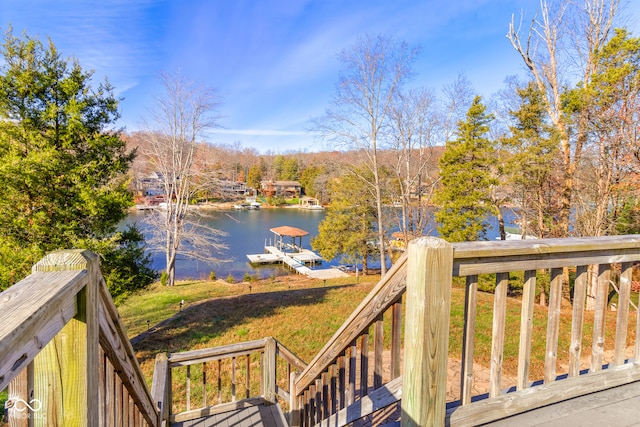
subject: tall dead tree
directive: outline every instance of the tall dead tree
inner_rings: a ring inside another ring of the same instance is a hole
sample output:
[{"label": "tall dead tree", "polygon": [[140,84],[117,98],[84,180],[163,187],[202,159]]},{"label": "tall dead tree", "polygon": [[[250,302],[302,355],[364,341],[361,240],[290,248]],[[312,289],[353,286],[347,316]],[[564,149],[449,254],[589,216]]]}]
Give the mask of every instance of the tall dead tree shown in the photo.
[{"label": "tall dead tree", "polygon": [[425,234],[427,226],[432,218],[430,204],[431,198],[437,179],[437,161],[435,157],[433,148],[440,124],[436,112],[436,103],[435,96],[432,91],[425,89],[420,89],[398,95],[392,111],[390,126],[392,130],[391,134],[390,153],[393,157],[393,170],[397,184],[398,195],[393,202],[400,205],[398,220],[398,227],[406,246],[411,239]]},{"label": "tall dead tree", "polygon": [[[358,164],[352,164],[352,172],[360,178],[363,184],[363,191],[370,191],[376,204],[378,249],[380,254],[381,274],[386,273],[386,242],[383,206],[383,181],[380,158],[381,152],[388,144],[388,137],[387,133],[395,96],[411,73],[411,65],[417,52],[402,42],[398,42],[390,37],[380,35],[376,37],[366,36],[359,39],[351,48],[343,50],[338,56],[343,67],[330,108],[326,110],[326,115],[314,121],[313,130],[332,143],[338,148],[356,151],[359,155]],[[362,164],[371,172],[364,175],[357,172]]]},{"label": "tall dead tree", "polygon": [[570,224],[576,169],[580,162],[588,135],[588,116],[587,111],[572,120],[567,119],[563,97],[565,87],[581,82],[584,88],[589,85],[596,70],[596,53],[603,47],[610,37],[619,5],[619,0],[587,0],[580,2],[561,1],[553,8],[548,1],[541,0],[540,12],[523,32],[522,26],[523,16],[517,26],[515,18],[512,19],[507,36],[515,50],[520,54],[538,88],[545,96],[547,111],[550,119],[557,132],[562,164],[563,184],[560,193],[559,234],[569,236]]},{"label": "tall dead tree", "polygon": [[[214,91],[187,80],[182,74],[161,74],[161,81],[164,93],[158,96],[146,125],[148,130],[144,134],[149,159],[162,182],[165,202],[162,209],[158,211],[157,221],[161,226],[155,229],[160,233],[166,260],[167,285],[172,286],[175,282],[175,271],[178,252],[188,256],[200,258],[209,253],[208,260],[215,256],[211,253],[222,247],[217,239],[220,235],[219,231],[210,229],[202,230],[202,226],[196,221],[187,221],[189,201],[197,188],[193,185],[195,173],[194,161],[199,139],[203,138],[206,130],[218,126],[220,100]],[[185,242],[187,247],[181,248]]]}]

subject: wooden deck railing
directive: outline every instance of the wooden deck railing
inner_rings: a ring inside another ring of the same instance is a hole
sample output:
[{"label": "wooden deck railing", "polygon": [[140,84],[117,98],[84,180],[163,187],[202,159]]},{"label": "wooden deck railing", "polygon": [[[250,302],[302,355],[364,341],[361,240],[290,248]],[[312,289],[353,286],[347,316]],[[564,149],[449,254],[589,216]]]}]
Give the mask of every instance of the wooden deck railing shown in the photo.
[{"label": "wooden deck railing", "polygon": [[64,426],[73,425],[104,426],[158,426],[158,414],[126,334],[100,272],[98,257],[89,251],[71,250],[49,254],[34,266],[31,275],[0,294],[0,390],[8,389],[8,399],[5,403],[5,415],[10,426]]},{"label": "wooden deck railing", "polygon": [[307,365],[275,339],[268,337],[258,340],[224,346],[169,354],[163,353],[157,354],[152,390],[155,401],[164,402],[161,411],[163,421],[180,422],[226,412],[256,404],[277,403],[279,397],[284,402],[290,402],[290,378],[292,373],[302,371]]},{"label": "wooden deck railing", "polygon": [[[8,418],[10,425],[158,425],[196,418],[259,402],[289,402],[289,421],[292,426],[329,425],[339,427],[370,415],[395,403],[403,426],[462,425],[482,424],[562,400],[640,380],[640,363],[628,363],[640,358],[640,315],[630,313],[633,264],[640,261],[640,236],[628,236],[450,244],[429,236],[411,241],[407,251],[307,366],[273,338],[220,347],[158,356],[151,394],[146,387],[134,354],[100,274],[97,257],[88,251],[65,251],[49,255],[34,266],[32,274],[0,295],[0,391],[9,386]],[[474,344],[482,332],[477,324],[480,297],[478,289],[479,275],[494,276],[488,396],[474,396],[475,365]],[[518,354],[514,356],[517,374],[515,391],[505,392],[504,371],[508,287],[522,280]],[[570,270],[573,292],[571,334],[562,338],[560,329],[564,276]],[[447,410],[448,366],[450,359],[460,359],[459,401]],[[464,277],[464,309],[460,315],[451,312],[453,276]],[[536,282],[544,275],[550,284],[549,307],[535,308]],[[596,274],[595,312],[584,313],[590,271]],[[545,348],[541,378],[531,375],[533,346]],[[461,354],[448,351],[453,321],[463,325],[459,338],[462,343]],[[588,373],[582,376],[584,331],[590,330]],[[607,313],[609,289],[618,291],[617,313]],[[567,342],[568,364],[563,369],[558,358],[560,342]],[[534,334],[534,317],[545,316],[546,334]],[[607,360],[604,349],[610,347],[614,355]],[[635,329],[630,330],[629,319],[636,317]]]},{"label": "wooden deck railing", "polygon": [[[323,348],[309,364],[305,370],[294,378],[294,391],[290,405],[295,425],[312,426],[324,419],[327,426],[345,425],[390,404],[399,399],[401,382],[402,320],[402,297],[405,290],[407,269],[407,256],[405,253],[362,302]],[[385,329],[390,337],[385,343]]]},{"label": "wooden deck railing", "polygon": [[[465,425],[477,424],[510,416],[555,402],[640,380],[640,364],[633,363],[640,355],[640,316],[634,303],[636,324],[630,332],[628,321],[630,313],[633,264],[640,261],[640,235],[603,237],[467,243],[454,244],[453,275],[466,277],[466,309],[464,317],[464,334],[462,358],[461,405],[448,412],[450,424]],[[479,274],[495,274],[496,286],[494,297],[489,399],[471,403],[471,392],[473,377],[474,338],[476,334],[476,301]],[[524,278],[520,320],[519,352],[517,358],[517,392],[503,394],[502,377],[505,334],[507,287],[512,272],[523,272]],[[571,313],[571,333],[567,338],[569,358],[568,367],[562,371],[558,360],[563,287],[563,271],[566,267],[572,271],[573,298]],[[537,279],[544,271],[550,283],[548,309],[546,309],[546,336],[537,337],[532,333],[535,308],[534,302]],[[532,346],[537,342],[545,346],[543,378],[532,378],[530,373]],[[589,374],[580,376],[584,331],[588,326],[591,330],[590,355],[587,361]],[[610,289],[618,290],[617,314],[605,325]],[[587,288],[591,282],[596,285],[595,306],[592,316],[585,316]],[[604,358],[606,330],[613,331],[613,357],[609,362]],[[631,357],[624,356],[628,341],[633,343]],[[591,270],[596,276],[592,282],[589,276]],[[609,368],[603,372],[603,364],[608,362]],[[587,318],[593,319],[590,324],[585,323]]]},{"label": "wooden deck railing", "polygon": [[[640,379],[640,364],[625,363],[633,263],[640,260],[640,236],[617,236],[611,237],[482,242],[450,244],[431,236],[411,241],[408,252],[394,266],[304,370],[293,378],[291,397],[292,425],[319,425],[342,426],[369,415],[401,400],[400,412],[403,426],[474,425],[502,418],[557,401]],[[474,379],[474,342],[477,337],[476,320],[478,293],[478,277],[482,274],[494,275],[496,284],[493,299],[489,391],[485,399],[472,402]],[[520,321],[519,353],[517,357],[517,391],[506,394],[502,380],[507,312],[507,290],[517,271],[524,277]],[[450,353],[452,279],[455,275],[465,278],[462,344],[460,400],[447,411],[448,366]],[[572,270],[573,304],[568,369],[559,373],[558,350],[564,269]],[[589,375],[579,375],[585,317],[585,302],[589,271],[597,271],[597,293],[593,318]],[[539,309],[546,317],[546,336],[533,336],[534,303],[537,277],[548,275],[550,286],[549,308]],[[546,347],[542,382],[533,386],[530,372],[532,347],[535,342]],[[604,381],[602,370],[604,361],[605,329],[615,330],[614,355]],[[610,286],[619,290],[615,326],[604,328]],[[634,357],[638,360],[640,343],[637,337],[640,324],[639,319],[630,341],[634,342]],[[406,289],[404,343],[401,338],[402,318],[401,302]],[[391,339],[384,341],[384,329],[390,330]],[[372,331],[374,345],[370,351],[369,336]],[[559,374],[566,374],[567,378],[558,382]],[[373,375],[368,374],[373,365]]]}]

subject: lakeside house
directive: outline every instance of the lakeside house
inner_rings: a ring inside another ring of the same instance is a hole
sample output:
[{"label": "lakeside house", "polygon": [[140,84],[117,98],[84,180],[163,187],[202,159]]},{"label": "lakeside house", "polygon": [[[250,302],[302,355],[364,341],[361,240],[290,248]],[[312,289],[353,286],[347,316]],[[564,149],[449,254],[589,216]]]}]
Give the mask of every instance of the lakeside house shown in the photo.
[{"label": "lakeside house", "polygon": [[281,197],[288,199],[300,197],[302,189],[302,187],[299,181],[287,181],[267,180],[261,182],[261,192],[267,197]]}]

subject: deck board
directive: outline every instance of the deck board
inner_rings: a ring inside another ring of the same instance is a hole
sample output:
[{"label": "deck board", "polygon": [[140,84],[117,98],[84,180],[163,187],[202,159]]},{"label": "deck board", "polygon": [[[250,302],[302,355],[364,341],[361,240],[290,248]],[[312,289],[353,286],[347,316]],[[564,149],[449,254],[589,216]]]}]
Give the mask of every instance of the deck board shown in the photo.
[{"label": "deck board", "polygon": [[559,426],[563,427],[574,426],[640,426],[640,381],[628,384],[578,397],[537,409],[504,419],[486,424],[484,426],[503,427],[516,425],[520,427],[534,426],[547,427]]},{"label": "deck board", "polygon": [[181,422],[171,424],[171,427],[269,427],[286,427],[287,425],[279,405],[257,405],[249,407],[214,415],[207,417]]}]

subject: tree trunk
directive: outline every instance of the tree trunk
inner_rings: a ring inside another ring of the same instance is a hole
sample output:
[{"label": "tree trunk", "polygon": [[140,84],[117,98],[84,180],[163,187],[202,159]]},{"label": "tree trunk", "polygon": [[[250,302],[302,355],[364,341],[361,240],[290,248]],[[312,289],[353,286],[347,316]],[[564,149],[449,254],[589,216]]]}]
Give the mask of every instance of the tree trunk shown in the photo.
[{"label": "tree trunk", "polygon": [[172,250],[167,252],[166,261],[166,269],[167,277],[166,286],[173,286],[175,283],[175,271],[176,251]]},{"label": "tree trunk", "polygon": [[544,238],[545,236],[544,210],[545,201],[544,200],[544,194],[542,186],[538,189],[538,205],[537,209],[538,221],[538,238]]},{"label": "tree trunk", "polygon": [[497,209],[497,216],[499,224],[499,229],[500,239],[502,240],[506,240],[506,235],[504,218],[501,212],[499,206]]},{"label": "tree trunk", "polygon": [[374,171],[373,169],[375,183],[376,205],[377,209],[378,237],[378,242],[381,267],[381,276],[386,275],[386,254],[385,247],[384,222],[382,204],[382,194],[377,162],[377,155],[374,148]]},{"label": "tree trunk", "polygon": [[544,288],[542,289],[541,289],[539,302],[540,306],[544,306],[543,307],[547,305],[546,298],[546,292]]}]

